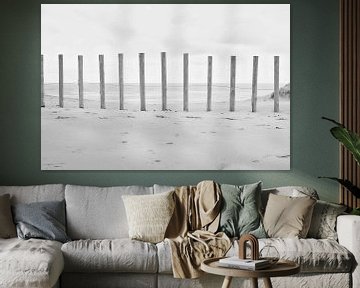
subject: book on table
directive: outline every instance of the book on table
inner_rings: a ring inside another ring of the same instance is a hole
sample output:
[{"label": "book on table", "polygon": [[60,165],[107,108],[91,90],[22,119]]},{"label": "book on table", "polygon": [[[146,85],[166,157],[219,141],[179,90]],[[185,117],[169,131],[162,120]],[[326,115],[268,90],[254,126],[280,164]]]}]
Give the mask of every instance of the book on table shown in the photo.
[{"label": "book on table", "polygon": [[219,266],[231,268],[243,269],[252,270],[258,270],[267,268],[271,266],[271,264],[269,260],[263,259],[256,260],[248,259],[241,259],[237,256],[232,256],[234,257],[223,258],[219,260]]}]

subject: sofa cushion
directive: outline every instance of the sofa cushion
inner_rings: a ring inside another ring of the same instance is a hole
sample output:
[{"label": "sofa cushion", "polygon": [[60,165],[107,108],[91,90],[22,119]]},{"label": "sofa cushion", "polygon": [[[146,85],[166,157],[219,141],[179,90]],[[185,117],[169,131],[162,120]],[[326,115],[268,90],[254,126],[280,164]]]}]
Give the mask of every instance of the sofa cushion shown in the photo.
[{"label": "sofa cushion", "polygon": [[319,197],[315,189],[309,187],[299,186],[283,186],[285,187],[280,187],[263,189],[261,195],[261,199],[262,211],[265,212],[266,205],[270,194],[293,197],[303,197],[310,196],[310,197],[315,199],[319,199]]},{"label": "sofa cushion", "polygon": [[220,218],[219,231],[225,232],[230,237],[239,237],[244,234],[250,233],[259,238],[265,238],[266,234],[261,221],[260,206],[261,182],[240,186],[235,185],[221,184],[222,200],[221,216]]},{"label": "sofa cushion", "polygon": [[123,198],[125,208],[129,227],[129,238],[154,243],[164,240],[164,236],[168,225],[173,214],[175,206],[175,201],[173,195],[173,191],[162,193],[154,195],[124,195]]},{"label": "sofa cushion", "polygon": [[[274,246],[279,253],[281,259],[285,259],[294,261],[300,265],[302,273],[346,273],[350,272],[354,264],[354,259],[352,254],[344,247],[334,240],[322,239],[274,238],[265,238],[263,239],[259,239],[259,249],[261,250],[265,245]],[[168,241],[164,241],[157,244],[159,267],[159,273],[164,274],[172,274],[171,255],[171,249]],[[232,246],[226,256],[233,256],[238,255],[239,248],[237,241],[234,241]],[[250,258],[250,249],[246,252]]]},{"label": "sofa cushion", "polygon": [[9,194],[11,199],[11,204],[22,203],[27,203],[45,201],[59,201],[64,200],[64,192],[65,186],[61,184],[47,184],[45,185],[21,186],[0,186],[0,195]]},{"label": "sofa cushion", "polygon": [[347,208],[345,205],[341,205],[318,200],[315,204],[310,227],[307,237],[312,238],[320,239],[324,239],[329,238],[327,239],[337,240],[336,223],[337,217],[345,212]]},{"label": "sofa cushion", "polygon": [[155,184],[153,185],[154,193],[154,194],[163,193],[175,190],[176,188],[176,186],[172,186],[164,185]]},{"label": "sofa cushion", "polygon": [[273,238],[263,240],[264,245],[274,246],[279,253],[281,258],[294,261],[301,265],[301,271],[316,272],[350,272],[353,266],[354,261],[353,256],[344,246],[342,246],[337,242],[333,240],[323,239],[294,239],[286,238],[288,239]]},{"label": "sofa cushion", "polygon": [[44,287],[53,287],[57,281],[63,269],[64,265],[63,256],[61,252],[61,243],[54,241],[36,239],[24,240],[16,238],[10,239],[0,239],[0,287],[34,287],[39,288]]},{"label": "sofa cushion", "polygon": [[26,239],[35,238],[51,240],[55,240],[61,242],[65,242],[70,240],[66,234],[65,221],[65,200],[60,201],[53,201],[37,202],[25,204],[21,203],[15,204],[13,207],[14,220],[16,224],[17,232],[19,238]]},{"label": "sofa cushion", "polygon": [[5,194],[0,196],[0,238],[9,238],[16,237],[16,231],[11,211],[10,196],[7,194]]},{"label": "sofa cushion", "polygon": [[106,239],[102,240],[81,240],[68,242],[63,245],[61,249],[63,253],[65,262],[65,272],[120,272],[143,273],[156,273],[158,267],[157,262],[157,256],[156,245],[149,243],[135,240],[125,239]]},{"label": "sofa cushion", "polygon": [[107,187],[100,188],[100,187],[87,186],[67,185],[65,189],[67,224],[67,233],[71,239],[105,239],[128,238],[128,227],[125,209],[122,199],[122,195],[140,195],[153,193],[153,187],[131,186]]},{"label": "sofa cushion", "polygon": [[263,221],[264,227],[269,237],[280,237],[284,238],[293,237],[298,237],[305,238],[309,229],[313,210],[316,200],[308,196],[306,197],[292,197],[270,194],[269,199],[267,204]]}]

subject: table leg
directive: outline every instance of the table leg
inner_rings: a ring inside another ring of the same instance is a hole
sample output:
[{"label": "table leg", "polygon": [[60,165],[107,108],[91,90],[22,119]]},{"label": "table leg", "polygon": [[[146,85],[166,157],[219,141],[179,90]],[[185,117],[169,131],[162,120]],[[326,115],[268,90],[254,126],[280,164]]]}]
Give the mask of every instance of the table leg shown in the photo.
[{"label": "table leg", "polygon": [[252,283],[252,287],[254,288],[258,288],[258,279],[256,278],[251,278]]},{"label": "table leg", "polygon": [[265,288],[273,288],[270,278],[266,277],[267,278],[263,278],[265,286]]},{"label": "table leg", "polygon": [[230,276],[225,276],[222,286],[222,288],[230,288],[231,280],[232,282],[232,277]]}]

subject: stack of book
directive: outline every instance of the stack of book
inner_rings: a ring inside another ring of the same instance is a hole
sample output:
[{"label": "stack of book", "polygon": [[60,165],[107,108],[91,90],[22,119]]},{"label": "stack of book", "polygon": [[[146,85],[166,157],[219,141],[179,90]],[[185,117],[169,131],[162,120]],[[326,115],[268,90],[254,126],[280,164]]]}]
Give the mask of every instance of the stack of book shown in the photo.
[{"label": "stack of book", "polygon": [[237,256],[227,258],[223,258],[219,260],[219,266],[231,268],[243,269],[250,270],[258,270],[267,268],[271,266],[271,262],[269,260],[265,259],[256,260],[246,259],[241,259]]}]

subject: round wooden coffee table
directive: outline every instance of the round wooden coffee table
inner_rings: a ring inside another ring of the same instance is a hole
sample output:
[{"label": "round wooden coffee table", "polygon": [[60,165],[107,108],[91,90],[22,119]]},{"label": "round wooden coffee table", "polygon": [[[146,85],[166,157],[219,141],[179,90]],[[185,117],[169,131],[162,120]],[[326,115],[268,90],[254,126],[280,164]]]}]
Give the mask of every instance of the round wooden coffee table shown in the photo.
[{"label": "round wooden coffee table", "polygon": [[258,288],[258,278],[263,278],[264,282],[266,288],[272,288],[270,277],[274,277],[287,276],[299,273],[300,269],[299,265],[294,262],[286,260],[280,260],[269,268],[266,269],[256,270],[255,271],[251,270],[238,269],[219,266],[218,260],[222,258],[212,258],[203,261],[201,265],[201,270],[211,274],[221,275],[225,277],[222,288],[229,288],[233,277],[252,278],[253,288]]}]

